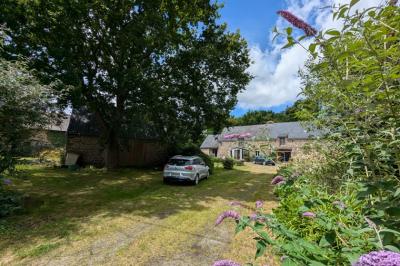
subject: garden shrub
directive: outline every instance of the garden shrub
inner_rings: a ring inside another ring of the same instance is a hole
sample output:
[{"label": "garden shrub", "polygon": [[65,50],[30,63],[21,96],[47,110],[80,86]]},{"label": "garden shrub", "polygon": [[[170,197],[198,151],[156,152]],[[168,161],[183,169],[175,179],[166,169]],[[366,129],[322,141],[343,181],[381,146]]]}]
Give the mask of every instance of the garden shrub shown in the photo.
[{"label": "garden shrub", "polygon": [[380,6],[354,12],[349,10],[359,1],[355,0],[347,4],[334,7],[334,17],[343,20],[344,29],[319,32],[287,11],[278,11],[280,15],[294,26],[303,30],[306,34],[296,41],[292,28],[286,29],[286,33],[275,32],[279,35],[286,35],[287,41],[285,48],[298,44],[306,37],[316,38],[308,48],[310,59],[300,74],[304,85],[302,93],[308,101],[319,106],[319,110],[310,111],[302,110],[301,116],[306,120],[311,120],[314,127],[322,129],[326,134],[317,153],[308,149],[304,160],[280,169],[279,174],[272,182],[276,187],[274,191],[280,200],[279,206],[270,214],[265,214],[259,209],[251,216],[240,216],[236,213],[226,212],[226,216],[235,219],[237,223],[236,233],[250,227],[256,234],[256,256],[262,256],[267,248],[282,256],[283,265],[346,265],[369,266],[398,265],[400,258],[400,120],[397,113],[400,109],[399,70],[398,64],[400,57],[399,48],[400,8],[394,0]]},{"label": "garden shrub", "polygon": [[39,154],[39,161],[42,163],[46,163],[55,166],[59,166],[63,164],[65,159],[65,150],[62,148],[54,148],[52,149],[48,149],[42,150]]},{"label": "garden shrub", "polygon": [[234,160],[234,165],[239,166],[243,166],[244,165],[244,161],[240,160]]},{"label": "garden shrub", "polygon": [[223,165],[224,169],[231,170],[233,169],[234,165],[234,160],[230,158],[225,158],[223,161]]}]

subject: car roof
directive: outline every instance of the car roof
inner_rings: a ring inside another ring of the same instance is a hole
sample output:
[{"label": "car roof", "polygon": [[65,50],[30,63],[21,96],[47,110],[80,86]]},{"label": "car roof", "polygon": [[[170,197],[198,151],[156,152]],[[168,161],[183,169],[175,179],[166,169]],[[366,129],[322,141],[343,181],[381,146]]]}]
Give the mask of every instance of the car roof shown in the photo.
[{"label": "car roof", "polygon": [[180,159],[191,160],[196,159],[201,157],[197,156],[189,156],[177,155],[175,156],[174,156],[170,159]]}]

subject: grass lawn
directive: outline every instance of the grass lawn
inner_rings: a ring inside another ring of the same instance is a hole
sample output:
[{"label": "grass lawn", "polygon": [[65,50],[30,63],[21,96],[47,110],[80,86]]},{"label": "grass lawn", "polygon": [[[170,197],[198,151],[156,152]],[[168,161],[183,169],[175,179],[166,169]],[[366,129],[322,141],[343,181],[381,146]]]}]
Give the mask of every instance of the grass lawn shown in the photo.
[{"label": "grass lawn", "polygon": [[[251,234],[243,232],[234,236],[234,221],[228,219],[218,227],[214,226],[215,218],[224,210],[235,208],[242,213],[250,212],[239,207],[229,207],[230,201],[238,201],[253,206],[255,201],[260,199],[265,201],[266,212],[275,204],[270,181],[275,168],[248,164],[232,170],[217,168],[215,174],[197,186],[183,185],[163,185],[160,171],[126,169],[114,172],[106,172],[100,169],[83,169],[72,172],[66,169],[55,169],[37,165],[21,166],[23,174],[13,180],[13,187],[30,196],[24,213],[0,221],[0,265],[99,265],[211,265],[214,260],[229,258],[241,263],[254,262],[255,244]],[[270,255],[257,260],[257,265],[275,265],[274,256]]]}]

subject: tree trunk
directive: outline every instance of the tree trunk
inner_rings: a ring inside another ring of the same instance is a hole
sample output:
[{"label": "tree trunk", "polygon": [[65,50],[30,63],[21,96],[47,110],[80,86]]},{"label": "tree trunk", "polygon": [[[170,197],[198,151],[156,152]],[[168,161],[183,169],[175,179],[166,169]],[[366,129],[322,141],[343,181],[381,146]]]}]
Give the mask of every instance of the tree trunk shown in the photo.
[{"label": "tree trunk", "polygon": [[116,169],[119,165],[119,138],[118,140],[119,133],[118,128],[110,126],[104,119],[99,111],[96,111],[97,120],[101,126],[102,135],[101,135],[99,140],[104,146],[104,166],[108,169]]},{"label": "tree trunk", "polygon": [[108,170],[117,168],[119,165],[119,145],[118,134],[116,134],[114,130],[111,129],[111,131],[107,139],[107,141],[105,147],[105,151],[104,156],[105,166]]}]

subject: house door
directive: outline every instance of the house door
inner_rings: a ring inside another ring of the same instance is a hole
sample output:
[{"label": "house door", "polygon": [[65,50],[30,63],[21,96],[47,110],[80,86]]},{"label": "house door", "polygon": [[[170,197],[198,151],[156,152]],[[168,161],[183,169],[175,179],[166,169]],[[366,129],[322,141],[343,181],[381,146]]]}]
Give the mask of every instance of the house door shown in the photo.
[{"label": "house door", "polygon": [[231,157],[236,160],[243,160],[246,156],[247,154],[248,156],[248,150],[239,148],[236,148],[231,150]]},{"label": "house door", "polygon": [[236,149],[234,150],[233,151],[233,158],[237,160],[241,160],[241,151],[240,149]]},{"label": "house door", "polygon": [[291,156],[291,150],[278,150],[277,152],[278,160],[282,162],[288,162],[290,160]]}]

